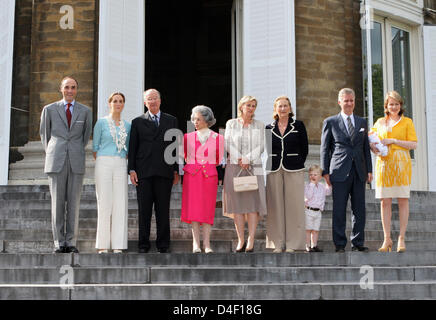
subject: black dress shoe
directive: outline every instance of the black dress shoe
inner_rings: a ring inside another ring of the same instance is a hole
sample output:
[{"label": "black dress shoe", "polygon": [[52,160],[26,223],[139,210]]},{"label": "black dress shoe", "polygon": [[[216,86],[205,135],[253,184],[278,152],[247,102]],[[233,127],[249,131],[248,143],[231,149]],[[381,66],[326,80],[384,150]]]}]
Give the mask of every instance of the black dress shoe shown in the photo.
[{"label": "black dress shoe", "polygon": [[160,253],[169,253],[169,248],[159,248],[158,251]]},{"label": "black dress shoe", "polygon": [[345,252],[345,248],[343,247],[336,247],[335,252],[344,253]]},{"label": "black dress shoe", "polygon": [[73,246],[68,246],[70,247],[66,247],[65,252],[68,253],[79,253],[78,249],[77,248]]},{"label": "black dress shoe", "polygon": [[243,245],[240,249],[236,249],[235,252],[240,253],[245,252],[246,250],[245,251],[247,243],[245,241]]},{"label": "black dress shoe", "polygon": [[54,253],[66,253],[66,247],[62,246],[61,245],[58,249],[54,250]]},{"label": "black dress shoe", "polygon": [[138,253],[148,253],[149,249],[150,248],[139,248],[138,251]]},{"label": "black dress shoe", "polygon": [[369,251],[368,247],[360,246],[353,246],[351,250],[354,251],[367,252]]},{"label": "black dress shoe", "polygon": [[322,252],[324,251],[317,246],[316,246],[311,248],[312,250],[312,252]]}]

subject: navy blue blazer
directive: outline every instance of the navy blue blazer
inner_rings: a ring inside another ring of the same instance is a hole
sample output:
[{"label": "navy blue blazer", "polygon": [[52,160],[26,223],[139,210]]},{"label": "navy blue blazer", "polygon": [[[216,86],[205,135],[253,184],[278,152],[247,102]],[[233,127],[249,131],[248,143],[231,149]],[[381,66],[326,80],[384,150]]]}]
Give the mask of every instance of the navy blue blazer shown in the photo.
[{"label": "navy blue blazer", "polygon": [[267,171],[271,172],[278,171],[282,166],[285,171],[294,171],[306,168],[304,164],[308,154],[308,139],[306,129],[303,122],[290,117],[288,121],[288,125],[282,137],[276,121],[266,126],[265,134],[266,134],[265,140],[268,157],[266,168]]},{"label": "navy blue blazer", "polygon": [[354,115],[355,125],[355,133],[352,140],[349,135],[346,127],[340,113],[338,115],[332,116],[324,120],[323,124],[321,140],[321,148],[320,152],[323,174],[330,174],[330,181],[337,182],[345,181],[352,167],[353,160],[360,180],[366,182],[368,173],[372,173],[372,166],[369,143],[368,140],[367,123],[365,119]]}]

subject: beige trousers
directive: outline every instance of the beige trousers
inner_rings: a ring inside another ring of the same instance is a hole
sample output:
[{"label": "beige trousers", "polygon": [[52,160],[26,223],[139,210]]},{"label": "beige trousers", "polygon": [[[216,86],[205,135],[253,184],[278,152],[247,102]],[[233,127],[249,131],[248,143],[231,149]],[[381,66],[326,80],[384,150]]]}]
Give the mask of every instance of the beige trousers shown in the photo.
[{"label": "beige trousers", "polygon": [[127,249],[128,233],[128,200],[127,159],[116,156],[99,156],[96,161],[95,170],[95,180],[97,201],[98,213],[97,228],[96,249]]},{"label": "beige trousers", "polygon": [[267,221],[266,248],[274,248],[301,250],[305,250],[305,222],[304,189],[304,171],[288,172],[281,168],[277,172],[269,173],[267,177],[266,198],[267,196]]}]

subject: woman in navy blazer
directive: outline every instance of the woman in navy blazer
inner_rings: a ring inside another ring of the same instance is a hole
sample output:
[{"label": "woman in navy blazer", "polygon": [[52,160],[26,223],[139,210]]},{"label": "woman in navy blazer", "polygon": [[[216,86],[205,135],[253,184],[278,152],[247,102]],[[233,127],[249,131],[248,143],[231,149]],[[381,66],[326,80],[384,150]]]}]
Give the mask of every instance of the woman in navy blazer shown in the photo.
[{"label": "woman in navy blazer", "polygon": [[282,252],[285,248],[286,252],[305,249],[305,225],[304,202],[304,165],[308,152],[308,141],[306,129],[302,121],[294,120],[290,100],[285,96],[279,96],[274,103],[274,121],[266,127],[266,142],[268,157],[266,170],[267,174],[267,224],[266,247],[272,249],[276,252]]}]

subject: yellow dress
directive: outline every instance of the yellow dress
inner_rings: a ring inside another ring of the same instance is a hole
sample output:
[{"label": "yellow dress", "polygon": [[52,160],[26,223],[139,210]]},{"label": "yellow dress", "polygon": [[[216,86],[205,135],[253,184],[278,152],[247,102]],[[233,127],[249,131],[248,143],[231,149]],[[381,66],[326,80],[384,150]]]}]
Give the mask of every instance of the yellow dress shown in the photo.
[{"label": "yellow dress", "polygon": [[[376,183],[376,198],[409,198],[410,194],[410,189],[412,170],[410,151],[395,144],[388,145],[388,152],[387,156],[377,156],[375,177]],[[371,131],[375,132],[381,140],[386,138],[407,141],[418,141],[412,119],[402,116],[398,122],[391,127],[386,126],[385,118],[378,119]]]}]

